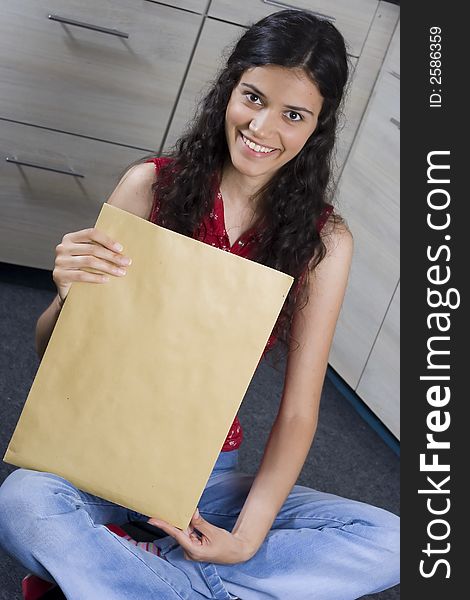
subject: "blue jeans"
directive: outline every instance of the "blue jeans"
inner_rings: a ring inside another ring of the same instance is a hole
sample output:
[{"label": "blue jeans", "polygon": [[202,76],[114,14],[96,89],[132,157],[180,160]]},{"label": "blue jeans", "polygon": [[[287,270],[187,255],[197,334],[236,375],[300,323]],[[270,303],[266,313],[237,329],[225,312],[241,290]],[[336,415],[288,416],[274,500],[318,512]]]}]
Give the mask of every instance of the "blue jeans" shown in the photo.
[{"label": "blue jeans", "polygon": [[[106,523],[122,524],[128,521],[147,520],[145,516],[79,490],[60,476],[18,468],[0,486],[0,542],[4,549],[32,572],[45,579],[56,582],[69,600],[201,600],[205,598],[255,600],[281,599],[298,600],[350,600],[391,587],[399,582],[399,517],[382,509],[297,485],[293,488],[256,555],[243,563],[226,565],[196,562],[185,559],[181,548],[170,535],[156,541],[163,557],[147,552],[120,538],[105,527]],[[198,505],[204,519],[229,531],[233,528],[253,481],[253,476],[239,472],[237,451],[221,452]]]}]

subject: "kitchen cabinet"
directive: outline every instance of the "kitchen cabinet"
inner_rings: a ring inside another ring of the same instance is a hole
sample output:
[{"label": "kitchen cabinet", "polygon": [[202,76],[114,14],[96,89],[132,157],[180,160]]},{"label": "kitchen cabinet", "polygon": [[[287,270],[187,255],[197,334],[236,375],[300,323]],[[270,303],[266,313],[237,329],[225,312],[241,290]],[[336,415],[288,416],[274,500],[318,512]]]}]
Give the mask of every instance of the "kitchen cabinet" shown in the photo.
[{"label": "kitchen cabinet", "polygon": [[335,335],[329,362],[338,373],[360,396],[373,410],[377,403],[366,396],[372,384],[361,388],[363,393],[359,394],[359,382],[395,291],[399,277],[400,243],[399,227],[400,205],[399,182],[399,126],[399,26],[397,26],[388,52],[340,179],[336,200],[339,212],[345,217],[354,236],[355,248],[349,283]]},{"label": "kitchen cabinet", "polygon": [[231,0],[213,0],[208,11],[208,16],[242,25],[248,26],[271,13],[281,9],[293,8],[310,10],[319,16],[328,19],[341,31],[347,42],[350,53],[354,56],[359,56],[379,3],[378,0],[292,0],[288,1],[268,0],[239,0],[235,2]]},{"label": "kitchen cabinet", "polygon": [[1,196],[0,247],[0,261],[52,270],[54,265],[55,249],[65,233],[93,226],[103,203],[113,190],[124,167],[139,158],[142,153],[138,150],[35,127],[0,120],[0,178],[2,182]]},{"label": "kitchen cabinet", "polygon": [[[2,0],[1,4],[0,37],[0,79],[3,85],[0,100],[0,117],[149,150],[159,148],[188,62],[194,45],[202,16],[144,0],[66,0],[50,0],[39,2],[35,0]],[[101,32],[88,27],[100,27]],[[72,25],[72,21],[86,26]]]}]

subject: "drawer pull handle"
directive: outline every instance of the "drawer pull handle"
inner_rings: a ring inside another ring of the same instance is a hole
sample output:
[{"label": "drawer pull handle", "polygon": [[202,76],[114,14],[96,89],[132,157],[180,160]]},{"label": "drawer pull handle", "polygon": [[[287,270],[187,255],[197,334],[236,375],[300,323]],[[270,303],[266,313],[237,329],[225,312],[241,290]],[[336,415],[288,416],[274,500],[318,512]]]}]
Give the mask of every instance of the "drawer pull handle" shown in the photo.
[{"label": "drawer pull handle", "polygon": [[22,166],[37,168],[43,170],[54,172],[71,176],[81,178],[85,178],[84,175],[71,170],[59,169],[41,165],[39,164],[29,162],[20,160],[15,157],[7,156],[5,160],[10,163],[15,164]]},{"label": "drawer pull handle", "polygon": [[111,29],[94,25],[58,16],[58,15],[49,14],[48,17],[51,20],[66,24],[84,28],[92,30],[123,38],[129,38],[129,34],[119,31],[115,29]]},{"label": "drawer pull handle", "polygon": [[392,117],[391,119],[390,117],[390,122],[393,124],[400,130],[400,121],[399,121],[396,119]]},{"label": "drawer pull handle", "polygon": [[[300,10],[299,8],[293,5],[277,0],[261,0],[262,3],[265,4],[285,9],[291,9]],[[319,18],[327,20],[332,22],[337,21],[335,17],[327,15],[314,11],[309,11]]]}]

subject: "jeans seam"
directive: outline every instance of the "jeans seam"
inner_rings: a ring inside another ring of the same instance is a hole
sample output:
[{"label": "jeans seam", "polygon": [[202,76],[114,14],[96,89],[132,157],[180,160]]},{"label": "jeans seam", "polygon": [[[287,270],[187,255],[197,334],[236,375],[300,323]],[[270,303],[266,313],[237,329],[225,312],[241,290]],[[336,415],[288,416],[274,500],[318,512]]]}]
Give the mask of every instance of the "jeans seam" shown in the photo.
[{"label": "jeans seam", "polygon": [[81,503],[84,505],[95,506],[116,506],[116,504],[106,500],[96,501],[89,501],[84,499],[78,494],[73,496],[62,490],[58,490],[53,492],[54,496],[60,496],[68,498],[72,498],[74,504]]},{"label": "jeans seam", "polygon": [[[74,501],[73,506],[71,504],[71,510],[67,512],[71,512],[74,510],[80,510],[81,505],[86,506],[97,506],[112,507],[116,507],[116,504],[108,502],[87,502],[80,499],[79,503]],[[62,512],[58,513],[50,514],[39,516],[39,519],[45,519],[51,517],[58,516],[67,513]],[[128,521],[132,520],[128,516],[137,515],[141,514],[129,509],[125,509],[125,507],[121,507],[128,511],[127,517],[128,517]]]},{"label": "jeans seam", "polygon": [[213,593],[213,592],[211,585],[209,583],[208,579],[203,568],[202,567],[201,563],[198,561],[196,562],[200,563],[198,565],[199,571],[200,571],[207,586],[211,594]]},{"label": "jeans seam", "polygon": [[320,517],[298,516],[288,518],[286,517],[280,517],[275,519],[274,522],[279,521],[303,520],[310,521],[323,521],[327,520],[336,524],[343,526],[349,524],[348,520],[345,522],[341,520],[335,518],[329,517],[324,517],[318,516]]},{"label": "jeans seam", "polygon": [[[111,507],[118,506],[114,503],[110,502],[103,501],[105,502],[91,502],[81,500],[84,505],[91,506],[104,506]],[[124,508],[126,507],[121,507]]]},{"label": "jeans seam", "polygon": [[203,561],[196,561],[198,564],[199,571],[200,571],[207,586],[211,594],[217,593],[213,591],[213,587],[209,580],[209,579],[206,574],[204,569],[203,564],[213,567],[222,587],[230,597],[230,593],[226,590],[225,586],[220,577],[214,564]]},{"label": "jeans seam", "polygon": [[[347,525],[351,523],[351,521],[344,521],[329,517],[323,517],[295,516],[291,517],[276,517],[273,522],[283,521],[285,522],[294,520],[320,521],[328,520],[338,524],[342,526]],[[200,513],[209,516],[215,516],[229,518],[238,518],[239,513],[231,515],[229,514],[217,512],[212,512],[202,509],[201,508]]]}]

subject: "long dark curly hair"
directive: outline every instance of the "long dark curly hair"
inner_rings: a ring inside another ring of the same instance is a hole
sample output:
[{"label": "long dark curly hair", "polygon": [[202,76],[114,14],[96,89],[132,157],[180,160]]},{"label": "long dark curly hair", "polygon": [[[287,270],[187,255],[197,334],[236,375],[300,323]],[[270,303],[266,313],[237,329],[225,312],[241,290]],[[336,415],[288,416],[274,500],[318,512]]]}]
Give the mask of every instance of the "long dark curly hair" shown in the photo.
[{"label": "long dark curly hair", "polygon": [[[320,19],[308,11],[284,10],[270,15],[250,27],[238,41],[226,64],[201,102],[194,118],[171,150],[164,155],[174,160],[161,168],[153,190],[160,206],[155,223],[192,237],[206,214],[211,210],[214,200],[214,188],[229,155],[225,131],[225,113],[232,92],[246,69],[266,65],[302,69],[318,88],[324,100],[316,128],[300,152],[277,171],[271,179],[256,194],[258,243],[250,259],[292,275],[296,280],[286,300],[273,333],[284,346],[290,346],[290,327],[294,312],[308,301],[308,275],[325,256],[326,249],[317,229],[318,220],[332,192],[331,165],[336,136],[338,117],[348,76],[348,59],[343,37],[329,21]],[[343,221],[339,215],[331,215],[333,224]]]}]

